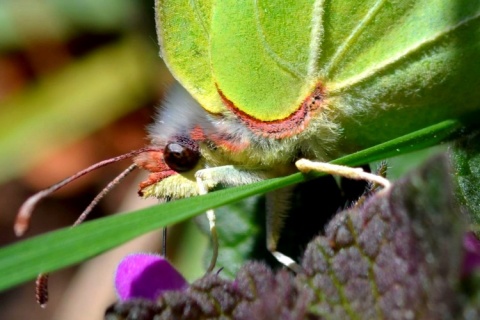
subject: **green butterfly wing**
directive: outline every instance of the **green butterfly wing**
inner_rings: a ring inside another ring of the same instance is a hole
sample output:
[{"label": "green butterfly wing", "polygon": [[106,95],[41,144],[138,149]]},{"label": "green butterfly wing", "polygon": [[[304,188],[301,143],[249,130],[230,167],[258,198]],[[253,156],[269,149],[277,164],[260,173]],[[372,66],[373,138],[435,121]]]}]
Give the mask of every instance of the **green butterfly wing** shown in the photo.
[{"label": "green butterfly wing", "polygon": [[213,12],[210,56],[213,78],[220,90],[238,109],[255,118],[268,121],[286,118],[295,111],[312,90],[318,77],[318,72],[315,61],[317,57],[319,33],[317,19],[312,1],[290,1],[287,5],[280,5],[271,1],[217,1]]},{"label": "green butterfly wing", "polygon": [[268,1],[167,1],[157,1],[157,17],[162,56],[176,77],[201,104],[204,108],[213,113],[220,112],[225,109],[218,93],[219,89],[240,110],[257,119],[268,121],[285,118],[295,111],[311,90],[318,75],[315,63],[318,48],[312,49],[312,37],[318,39],[318,25],[312,21],[312,2],[307,0],[290,1],[287,6]]},{"label": "green butterfly wing", "polygon": [[162,57],[178,81],[201,103],[204,108],[213,113],[220,113],[223,109],[223,105],[215,86],[212,75],[210,59],[210,40],[212,11],[213,1],[157,0],[155,5],[157,26],[157,33]]},{"label": "green butterfly wing", "polygon": [[232,0],[200,1],[160,0],[156,2],[158,30],[163,58],[175,76],[206,110],[212,113],[221,113],[225,108],[220,92],[241,112],[258,120],[271,121],[284,119],[294,112],[318,82],[325,88],[325,105],[336,112],[336,120],[345,130],[345,139],[357,146],[367,146],[468,111],[479,109],[480,83],[480,2],[468,0],[372,0],[368,1],[346,0],[302,0],[280,1],[253,0],[245,1]]}]

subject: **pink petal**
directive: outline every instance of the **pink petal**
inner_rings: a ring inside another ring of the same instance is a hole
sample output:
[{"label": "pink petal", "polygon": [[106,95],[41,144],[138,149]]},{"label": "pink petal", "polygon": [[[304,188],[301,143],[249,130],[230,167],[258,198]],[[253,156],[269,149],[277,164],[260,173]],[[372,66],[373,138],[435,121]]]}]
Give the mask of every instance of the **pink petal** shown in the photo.
[{"label": "pink petal", "polygon": [[181,274],[163,257],[159,255],[139,253],[135,253],[127,256],[118,265],[115,277],[115,286],[120,300],[126,300],[134,298],[141,298],[154,300],[165,291],[172,290],[182,290],[188,287],[188,284]]},{"label": "pink petal", "polygon": [[463,271],[462,269],[463,276],[468,276],[477,269],[480,268],[480,241],[473,232],[468,232],[464,237],[464,243],[465,254],[463,264]]}]

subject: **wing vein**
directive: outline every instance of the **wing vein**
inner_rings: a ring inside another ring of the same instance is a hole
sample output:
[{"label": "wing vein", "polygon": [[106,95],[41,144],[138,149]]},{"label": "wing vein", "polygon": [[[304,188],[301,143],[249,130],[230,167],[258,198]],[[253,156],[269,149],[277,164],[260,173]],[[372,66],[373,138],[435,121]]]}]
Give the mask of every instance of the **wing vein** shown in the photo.
[{"label": "wing vein", "polygon": [[313,7],[312,16],[311,38],[309,50],[308,75],[311,78],[315,78],[318,74],[319,70],[318,63],[319,58],[321,54],[321,47],[324,30],[323,22],[324,22],[323,16],[324,12],[323,8],[324,0],[316,0]]},{"label": "wing vein", "polygon": [[264,29],[261,24],[260,20],[260,14],[259,9],[258,0],[253,0],[255,13],[256,30],[265,51],[272,59],[281,69],[285,70],[294,76],[300,79],[304,79],[304,74],[299,70],[295,66],[279,56],[269,44],[267,39],[265,35]]},{"label": "wing vein", "polygon": [[376,15],[387,1],[388,0],[378,0],[374,5],[367,13],[364,17],[342,44],[335,53],[326,67],[324,73],[327,78],[331,78],[333,73],[338,66],[338,64],[355,42],[365,29],[373,20]]},{"label": "wing vein", "polygon": [[201,26],[204,31],[208,39],[209,37],[209,30],[206,25],[202,14],[200,9],[199,9],[197,4],[197,0],[190,0],[190,5],[192,8],[196,17],[196,19]]},{"label": "wing vein", "polygon": [[425,39],[401,52],[395,56],[377,64],[370,69],[340,83],[334,85],[329,92],[332,94],[336,94],[361,83],[378,74],[379,73],[387,71],[389,68],[393,68],[400,63],[401,63],[424,48],[431,46],[440,41],[444,38],[449,36],[453,32],[462,27],[466,26],[471,23],[480,18],[480,12],[475,15],[460,21],[460,22],[453,26],[445,29],[433,35],[432,37]]}]

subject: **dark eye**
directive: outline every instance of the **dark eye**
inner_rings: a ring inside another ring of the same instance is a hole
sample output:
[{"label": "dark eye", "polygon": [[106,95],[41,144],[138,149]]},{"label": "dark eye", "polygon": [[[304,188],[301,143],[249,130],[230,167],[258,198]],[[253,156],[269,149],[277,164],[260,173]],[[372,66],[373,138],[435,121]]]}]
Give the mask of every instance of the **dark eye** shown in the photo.
[{"label": "dark eye", "polygon": [[200,155],[198,149],[193,149],[178,143],[170,143],[165,146],[164,152],[164,160],[169,167],[173,170],[180,172],[185,172],[190,170],[194,168],[199,161]]}]

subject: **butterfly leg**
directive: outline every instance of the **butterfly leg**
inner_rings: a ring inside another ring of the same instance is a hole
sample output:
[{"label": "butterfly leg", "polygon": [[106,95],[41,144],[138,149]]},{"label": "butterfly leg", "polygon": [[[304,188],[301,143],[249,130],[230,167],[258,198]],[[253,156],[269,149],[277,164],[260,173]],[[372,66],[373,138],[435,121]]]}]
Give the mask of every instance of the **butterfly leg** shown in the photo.
[{"label": "butterfly leg", "polygon": [[323,162],[316,162],[305,159],[299,159],[295,164],[298,169],[303,173],[307,173],[311,171],[322,172],[339,176],[351,179],[359,180],[363,180],[375,183],[382,186],[387,190],[391,184],[389,180],[379,175],[374,174],[367,172],[360,168],[357,168],[339,165]]},{"label": "butterfly leg", "polygon": [[[269,250],[278,261],[292,270],[297,273],[302,272],[302,267],[291,258],[276,250],[280,234],[288,207],[284,205],[285,199],[289,197],[286,193],[286,189],[281,189],[274,191],[267,195],[267,246]],[[381,176],[366,172],[359,168],[355,168],[327,163],[310,161],[305,159],[301,159],[296,162],[297,168],[302,172],[307,173],[311,171],[323,172],[357,180],[364,180],[376,183],[388,189],[391,185],[390,181]]]},{"label": "butterfly leg", "polygon": [[280,189],[271,192],[266,195],[266,201],[267,217],[266,222],[267,244],[267,248],[280,263],[297,273],[301,273],[303,270],[301,266],[288,256],[278,251],[277,252],[277,247],[281,232],[284,226],[284,222],[288,211],[291,197],[291,191],[294,187],[288,187]]},{"label": "butterfly leg", "polygon": [[[206,214],[209,224],[210,231],[212,243],[212,247],[213,251],[212,256],[209,267],[207,269],[207,273],[210,273],[214,269],[218,255],[218,237],[216,229],[216,218],[215,213],[213,209],[208,209]],[[199,189],[199,194],[202,195],[207,194],[208,190],[204,182],[200,177],[196,177],[197,184]]]},{"label": "butterfly leg", "polygon": [[[260,181],[266,179],[259,174],[253,173],[247,171],[243,171],[238,169],[233,166],[223,166],[219,167],[216,167],[204,169],[197,171],[195,175],[196,180],[200,196],[206,194],[217,185],[220,184],[231,186],[237,186]],[[218,257],[218,250],[219,246],[216,225],[216,217],[213,209],[209,209],[206,213],[209,225],[212,243],[212,249],[213,251],[211,259],[207,272],[213,271]]]}]

